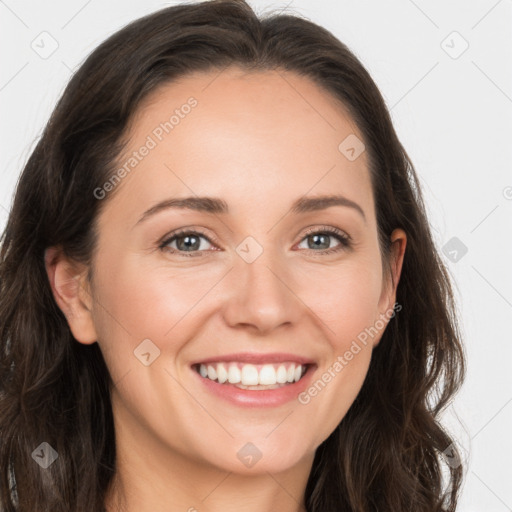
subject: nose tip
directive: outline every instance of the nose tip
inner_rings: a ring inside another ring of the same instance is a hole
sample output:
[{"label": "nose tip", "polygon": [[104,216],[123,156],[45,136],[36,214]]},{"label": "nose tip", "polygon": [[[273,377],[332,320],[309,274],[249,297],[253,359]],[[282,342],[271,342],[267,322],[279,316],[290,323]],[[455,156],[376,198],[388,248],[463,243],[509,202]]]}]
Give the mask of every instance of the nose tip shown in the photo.
[{"label": "nose tip", "polygon": [[[300,303],[287,282],[291,280],[288,272],[284,269],[279,267],[275,259],[270,258],[268,254],[263,253],[249,264],[243,257],[237,264],[231,275],[229,299],[224,310],[224,316],[227,323],[231,326],[250,325],[259,332],[264,333],[269,332],[283,325],[296,322],[300,314]],[[254,249],[248,241],[249,252]]]}]

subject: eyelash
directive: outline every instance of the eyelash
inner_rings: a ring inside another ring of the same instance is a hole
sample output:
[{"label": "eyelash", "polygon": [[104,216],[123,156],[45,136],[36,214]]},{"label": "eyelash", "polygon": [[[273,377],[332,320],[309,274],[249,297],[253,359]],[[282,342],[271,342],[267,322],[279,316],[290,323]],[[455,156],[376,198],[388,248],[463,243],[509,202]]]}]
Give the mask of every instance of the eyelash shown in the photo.
[{"label": "eyelash", "polygon": [[[324,234],[335,237],[340,243],[340,245],[336,247],[319,251],[308,249],[306,249],[314,254],[326,255],[339,252],[352,247],[351,241],[351,237],[343,232],[336,228],[326,226],[321,228],[312,228],[305,232],[299,243],[309,236],[316,234]],[[186,257],[197,257],[201,255],[203,251],[190,251],[192,252],[181,251],[167,247],[171,242],[183,235],[199,235],[204,238],[210,243],[214,245],[215,241],[210,240],[210,237],[200,231],[184,229],[182,229],[172,233],[168,236],[160,243],[159,247],[162,251],[169,252],[172,254],[179,254]]]}]

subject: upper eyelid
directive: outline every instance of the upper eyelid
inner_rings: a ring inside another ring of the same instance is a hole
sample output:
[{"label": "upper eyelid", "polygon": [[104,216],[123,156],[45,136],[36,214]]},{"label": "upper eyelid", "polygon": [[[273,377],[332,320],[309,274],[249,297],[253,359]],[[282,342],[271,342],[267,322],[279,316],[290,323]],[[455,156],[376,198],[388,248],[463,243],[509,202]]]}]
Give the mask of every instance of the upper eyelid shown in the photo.
[{"label": "upper eyelid", "polygon": [[326,232],[331,235],[337,235],[345,238],[351,242],[352,238],[346,231],[336,227],[332,226],[327,226],[316,226],[305,229],[307,230],[303,234],[303,238],[308,235],[312,233],[318,233]]},{"label": "upper eyelid", "polygon": [[[300,242],[306,237],[314,233],[321,233],[326,232],[328,235],[338,237],[345,239],[348,243],[352,242],[352,237],[342,229],[331,226],[321,225],[319,226],[311,226],[306,229],[299,241]],[[170,243],[177,237],[188,234],[195,234],[203,237],[213,244],[219,244],[218,240],[214,237],[208,235],[197,228],[192,227],[190,228],[183,228],[163,237],[159,245],[164,246]]]},{"label": "upper eyelid", "polygon": [[162,244],[168,243],[175,238],[181,236],[188,234],[194,234],[199,235],[207,239],[209,242],[214,243],[217,241],[216,237],[213,237],[204,233],[200,230],[195,228],[183,228],[185,229],[180,229],[174,232],[164,236],[161,241]]}]

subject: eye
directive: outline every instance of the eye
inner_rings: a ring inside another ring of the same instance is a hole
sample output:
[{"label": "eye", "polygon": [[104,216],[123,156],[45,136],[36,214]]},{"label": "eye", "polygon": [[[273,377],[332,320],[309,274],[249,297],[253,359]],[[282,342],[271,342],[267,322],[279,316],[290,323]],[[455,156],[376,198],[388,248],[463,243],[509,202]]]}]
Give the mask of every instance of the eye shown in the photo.
[{"label": "eye", "polygon": [[[342,251],[343,250],[351,247],[351,237],[335,227],[324,227],[320,229],[314,228],[307,231],[303,239],[307,241],[312,239],[312,247],[323,249],[323,250],[310,249],[309,243],[307,249],[320,254],[329,254]],[[339,242],[338,246],[329,248],[330,243],[329,239],[333,239],[333,238],[338,240]]]},{"label": "eye", "polygon": [[[208,241],[208,243],[212,243],[207,236],[200,232],[196,231],[186,230],[185,229],[174,233],[163,241],[160,245],[161,250],[173,253],[179,253],[184,256],[201,256],[204,249],[201,245],[201,239]],[[176,243],[176,247],[169,247],[172,243]]]},{"label": "eye", "polygon": [[[160,243],[159,248],[163,251],[188,257],[202,256],[204,251],[208,251],[201,243],[201,239],[206,240],[209,244],[213,244],[209,237],[199,231],[187,229],[183,229],[173,233]],[[312,240],[312,250],[310,247],[306,248],[314,253],[327,254],[338,252],[351,247],[351,237],[335,227],[326,227],[310,229],[306,232],[302,240]],[[329,248],[331,238],[338,240],[339,244],[335,247]],[[170,246],[175,243],[174,247]],[[323,250],[316,250],[318,248]],[[327,248],[323,248],[327,245]]]}]

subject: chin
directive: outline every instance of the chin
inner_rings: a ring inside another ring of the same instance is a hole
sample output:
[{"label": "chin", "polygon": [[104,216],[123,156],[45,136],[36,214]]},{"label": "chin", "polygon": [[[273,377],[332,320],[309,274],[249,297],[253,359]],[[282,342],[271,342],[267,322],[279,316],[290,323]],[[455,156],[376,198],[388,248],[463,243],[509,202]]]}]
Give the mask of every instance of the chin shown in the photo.
[{"label": "chin", "polygon": [[[221,452],[219,459],[216,460],[215,465],[223,470],[235,473],[249,475],[273,473],[278,473],[286,471],[304,461],[308,454],[305,449],[303,440],[299,450],[285,440],[277,437],[271,441],[264,437],[268,435],[268,431],[258,438],[252,437],[253,438],[244,437],[243,441],[233,441],[232,448]],[[314,456],[314,450],[309,455]]]}]

